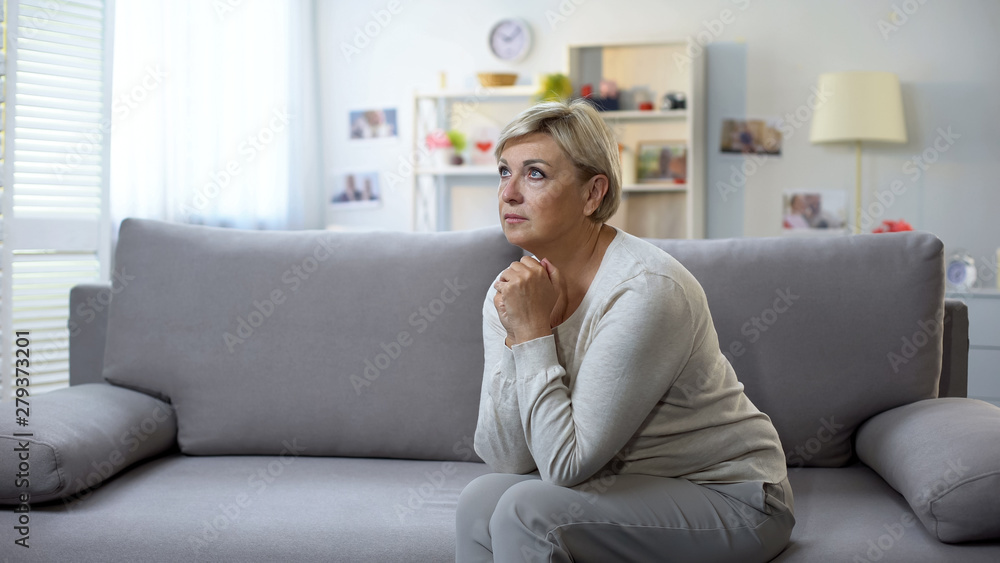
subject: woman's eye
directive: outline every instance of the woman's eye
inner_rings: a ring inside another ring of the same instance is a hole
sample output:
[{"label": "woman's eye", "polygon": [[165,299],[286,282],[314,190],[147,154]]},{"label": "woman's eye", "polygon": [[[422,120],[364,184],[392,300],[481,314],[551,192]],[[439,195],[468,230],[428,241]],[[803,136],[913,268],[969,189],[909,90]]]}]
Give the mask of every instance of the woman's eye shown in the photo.
[{"label": "woman's eye", "polygon": [[499,171],[500,176],[503,177],[509,176],[510,174],[509,170],[506,168],[500,168]]},{"label": "woman's eye", "polygon": [[544,174],[543,174],[537,169],[532,169],[529,173],[530,178],[539,179],[544,178]]}]

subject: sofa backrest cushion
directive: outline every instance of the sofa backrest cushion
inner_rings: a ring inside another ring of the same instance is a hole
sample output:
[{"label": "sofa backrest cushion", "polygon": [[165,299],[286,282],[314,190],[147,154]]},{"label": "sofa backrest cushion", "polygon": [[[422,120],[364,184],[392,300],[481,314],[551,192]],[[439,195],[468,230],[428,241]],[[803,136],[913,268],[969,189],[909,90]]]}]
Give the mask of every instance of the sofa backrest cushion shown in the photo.
[{"label": "sofa backrest cushion", "polygon": [[650,240],[676,258],[700,281],[706,293],[721,346],[754,405],[770,416],[777,429],[790,466],[841,466],[853,457],[852,438],[858,426],[867,419],[893,407],[936,396],[941,367],[944,282],[942,242],[931,234],[911,232],[827,238],[755,238],[716,240]]},{"label": "sofa backrest cushion", "polygon": [[463,232],[424,234],[399,233],[269,232],[223,229],[132,219],[123,221],[116,251],[116,271],[125,282],[109,309],[104,378],[111,383],[143,391],[170,401],[177,411],[179,445],[186,454],[280,454],[291,449],[298,454],[452,460],[479,460],[472,451],[483,369],[481,304],[495,276],[523,253],[507,242],[499,228]]}]

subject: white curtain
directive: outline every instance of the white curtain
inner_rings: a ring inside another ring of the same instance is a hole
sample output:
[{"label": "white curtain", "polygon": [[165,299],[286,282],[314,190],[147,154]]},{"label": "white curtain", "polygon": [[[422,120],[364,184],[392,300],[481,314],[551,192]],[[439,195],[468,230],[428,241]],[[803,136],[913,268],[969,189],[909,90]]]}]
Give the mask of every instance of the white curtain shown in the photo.
[{"label": "white curtain", "polygon": [[115,19],[110,205],[114,233],[125,216],[222,226],[264,229],[322,228],[322,216],[318,102],[316,92],[316,49],[313,0],[117,0]]}]

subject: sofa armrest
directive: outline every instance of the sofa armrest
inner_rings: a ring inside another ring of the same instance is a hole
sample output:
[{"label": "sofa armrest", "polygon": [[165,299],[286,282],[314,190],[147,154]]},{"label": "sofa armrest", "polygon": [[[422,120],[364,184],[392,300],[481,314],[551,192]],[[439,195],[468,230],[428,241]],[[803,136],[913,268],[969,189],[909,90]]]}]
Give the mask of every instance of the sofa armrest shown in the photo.
[{"label": "sofa armrest", "polygon": [[[0,448],[4,453],[0,458],[0,504],[6,505],[41,502],[71,496],[98,485],[133,464],[166,451],[176,444],[176,418],[172,405],[139,392],[107,384],[85,384],[27,398],[27,407],[12,400],[0,403]],[[21,426],[16,423],[17,417],[27,418],[27,425]]]},{"label": "sofa armrest", "polygon": [[941,375],[939,385],[939,397],[967,397],[968,382],[969,326],[968,307],[963,301],[955,299],[946,299],[943,335],[943,358]]},{"label": "sofa armrest", "polygon": [[985,402],[966,398],[939,398],[920,401],[892,409],[869,419],[858,429],[856,447],[859,458],[879,474],[890,486],[903,495],[927,530],[940,541],[950,543],[1000,538],[1000,503],[996,500],[1000,487],[1000,422],[1000,408]]},{"label": "sofa armrest", "polygon": [[113,287],[109,284],[81,284],[73,287],[70,292],[70,313],[68,323],[70,342],[70,385],[103,382],[103,365],[108,319],[108,306],[114,295]]}]

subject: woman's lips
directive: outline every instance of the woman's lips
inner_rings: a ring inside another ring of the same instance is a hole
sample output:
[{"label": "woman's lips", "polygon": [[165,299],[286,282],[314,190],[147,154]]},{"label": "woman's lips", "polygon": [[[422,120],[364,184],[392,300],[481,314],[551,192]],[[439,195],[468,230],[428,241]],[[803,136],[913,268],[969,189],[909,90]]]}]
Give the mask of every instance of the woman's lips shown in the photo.
[{"label": "woman's lips", "polygon": [[515,214],[508,213],[504,215],[504,219],[506,223],[521,223],[527,221],[525,217]]}]

